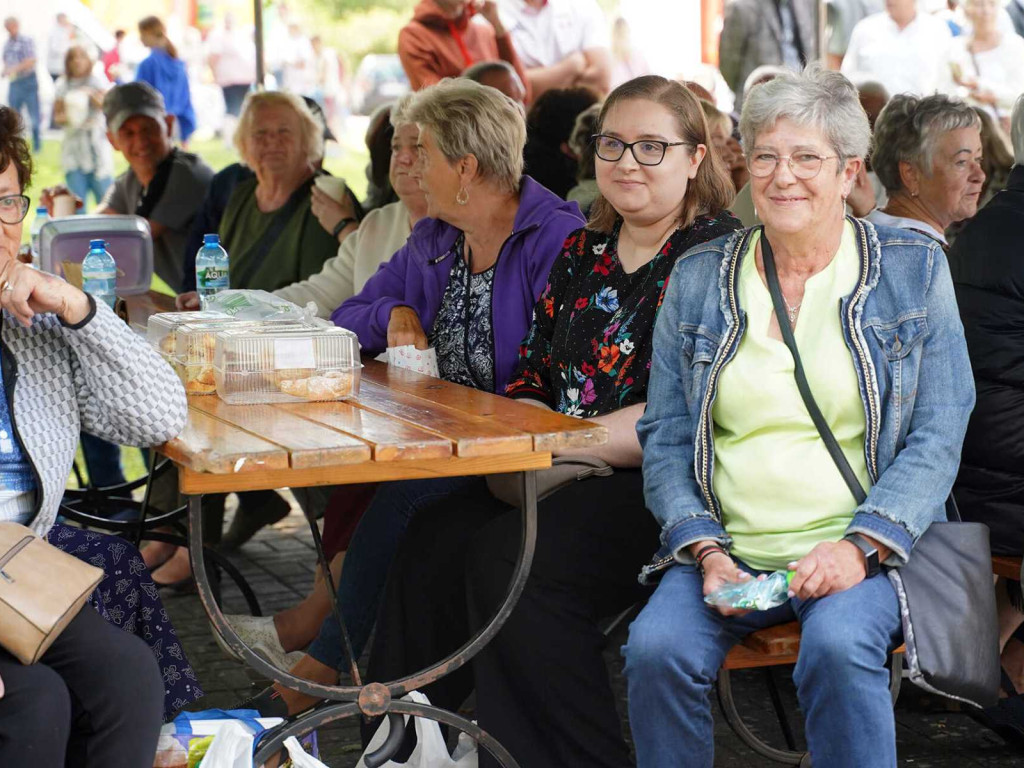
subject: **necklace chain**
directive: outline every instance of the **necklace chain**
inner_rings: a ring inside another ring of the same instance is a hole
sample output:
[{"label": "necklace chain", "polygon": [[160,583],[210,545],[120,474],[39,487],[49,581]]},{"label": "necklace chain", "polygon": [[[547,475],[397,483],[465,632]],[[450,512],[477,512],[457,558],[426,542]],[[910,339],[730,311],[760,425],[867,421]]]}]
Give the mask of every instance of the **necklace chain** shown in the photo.
[{"label": "necklace chain", "polygon": [[802,301],[794,306],[790,305],[790,304],[783,293],[783,300],[787,309],[787,313],[791,324],[795,324],[799,310],[802,304]]}]

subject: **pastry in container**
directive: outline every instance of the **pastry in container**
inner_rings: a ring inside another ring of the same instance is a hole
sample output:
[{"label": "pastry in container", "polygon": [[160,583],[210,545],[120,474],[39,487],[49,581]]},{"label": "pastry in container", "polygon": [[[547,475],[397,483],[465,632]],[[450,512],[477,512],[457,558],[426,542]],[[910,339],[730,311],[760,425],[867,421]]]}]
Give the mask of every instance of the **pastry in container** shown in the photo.
[{"label": "pastry in container", "polygon": [[305,327],[289,327],[229,328],[216,334],[213,368],[217,394],[226,402],[234,404],[341,400],[358,394],[361,366],[358,340],[354,333],[338,327],[318,324]]}]

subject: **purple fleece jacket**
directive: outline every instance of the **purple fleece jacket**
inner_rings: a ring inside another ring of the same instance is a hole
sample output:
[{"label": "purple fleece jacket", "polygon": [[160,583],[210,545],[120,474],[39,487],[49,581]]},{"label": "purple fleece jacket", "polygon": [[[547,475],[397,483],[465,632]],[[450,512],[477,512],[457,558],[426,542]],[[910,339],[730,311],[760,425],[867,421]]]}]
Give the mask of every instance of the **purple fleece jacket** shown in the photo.
[{"label": "purple fleece jacket", "polygon": [[[520,343],[529,328],[534,306],[545,286],[550,269],[568,235],[586,224],[577,203],[564,201],[528,176],[523,176],[520,192],[520,204],[514,220],[513,231],[502,246],[497,263],[492,298],[492,319],[495,353],[495,391],[502,394],[517,362]],[[368,280],[360,293],[345,301],[332,315],[333,322],[356,333],[365,355],[375,355],[386,349],[388,324],[392,309],[397,306],[409,306],[415,310],[425,331],[429,337],[449,279],[454,259],[446,256],[460,233],[455,227],[436,219],[423,219],[417,223],[405,245]]]}]

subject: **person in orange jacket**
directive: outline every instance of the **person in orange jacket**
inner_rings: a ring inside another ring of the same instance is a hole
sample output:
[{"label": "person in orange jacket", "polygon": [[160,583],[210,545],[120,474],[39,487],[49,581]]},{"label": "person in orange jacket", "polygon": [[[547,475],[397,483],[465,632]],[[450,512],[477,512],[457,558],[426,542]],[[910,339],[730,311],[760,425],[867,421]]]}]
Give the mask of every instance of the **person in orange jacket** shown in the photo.
[{"label": "person in orange jacket", "polygon": [[[415,9],[413,18],[399,33],[398,52],[411,86],[415,91],[434,84],[446,77],[456,77],[469,66],[477,62],[498,59],[508,62],[515,69],[524,85],[528,88],[526,73],[515,51],[511,37],[500,20],[496,3],[492,0],[477,3],[465,0],[421,0]],[[484,21],[471,18],[477,13]],[[527,104],[531,96],[527,92]]]}]

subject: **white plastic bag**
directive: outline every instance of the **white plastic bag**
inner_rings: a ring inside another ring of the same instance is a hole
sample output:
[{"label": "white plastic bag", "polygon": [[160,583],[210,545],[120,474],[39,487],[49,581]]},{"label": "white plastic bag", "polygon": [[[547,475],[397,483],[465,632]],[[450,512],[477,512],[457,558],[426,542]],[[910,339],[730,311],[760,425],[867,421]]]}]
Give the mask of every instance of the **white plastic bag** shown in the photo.
[{"label": "white plastic bag", "polygon": [[254,739],[252,731],[239,721],[228,721],[221,725],[200,764],[199,768],[252,768],[253,748]]},{"label": "white plastic bag", "polygon": [[306,753],[296,737],[292,736],[285,740],[284,745],[294,768],[330,768],[319,760]]},{"label": "white plastic bag", "polygon": [[[454,754],[449,754],[438,723],[418,716],[415,720],[415,728],[417,744],[406,763],[388,761],[380,768],[477,768],[478,762],[477,743],[465,734],[461,732]],[[378,728],[355,768],[366,768],[363,758],[377,750],[385,741],[389,732],[389,722],[386,718]],[[428,697],[418,691],[412,691],[402,699],[421,704],[430,704]],[[405,716],[404,720],[407,725],[409,716]]]}]

